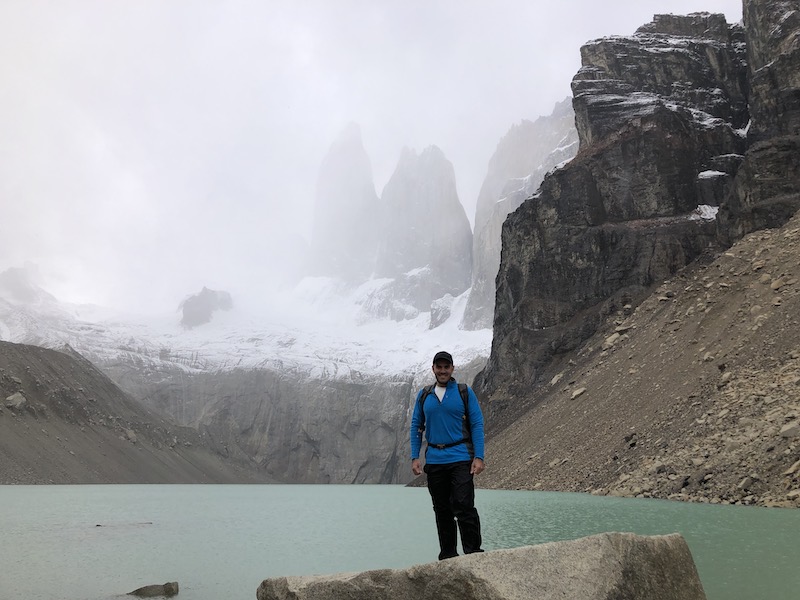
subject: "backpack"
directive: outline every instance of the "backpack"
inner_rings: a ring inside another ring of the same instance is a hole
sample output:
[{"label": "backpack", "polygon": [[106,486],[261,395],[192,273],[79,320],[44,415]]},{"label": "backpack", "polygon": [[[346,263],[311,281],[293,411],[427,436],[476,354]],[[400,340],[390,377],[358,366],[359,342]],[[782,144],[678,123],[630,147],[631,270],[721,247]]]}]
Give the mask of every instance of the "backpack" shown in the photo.
[{"label": "backpack", "polygon": [[[469,400],[468,387],[465,383],[457,383],[458,390],[464,405],[464,413],[463,418],[465,426],[465,437],[456,442],[433,446],[444,448],[451,447],[466,442],[469,451],[472,456],[473,452],[470,433],[469,412],[468,404]],[[424,403],[427,398],[432,392],[436,384],[425,386],[419,399],[421,417],[418,431],[422,434],[425,429],[425,422]],[[427,446],[430,447],[430,442]]]}]

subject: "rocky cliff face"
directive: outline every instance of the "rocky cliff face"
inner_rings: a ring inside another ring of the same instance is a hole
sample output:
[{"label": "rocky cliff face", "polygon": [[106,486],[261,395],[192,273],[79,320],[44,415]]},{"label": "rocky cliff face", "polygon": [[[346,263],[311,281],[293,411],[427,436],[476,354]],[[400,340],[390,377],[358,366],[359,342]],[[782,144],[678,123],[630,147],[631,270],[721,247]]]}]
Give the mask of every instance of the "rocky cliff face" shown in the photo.
[{"label": "rocky cliff face", "polygon": [[[499,274],[493,355],[479,382],[490,394],[490,455],[498,469],[486,475],[485,484],[727,503],[800,507],[797,316],[798,215],[800,186],[797,117],[799,16],[796,4],[777,0],[745,0],[744,27],[724,26],[719,16],[658,17],[631,37],[600,40],[582,48],[584,66],[574,80],[575,108],[582,149],[570,164],[546,178],[539,192],[509,217],[503,230],[503,260]],[[722,201],[717,221],[686,218],[693,205],[709,198]]]},{"label": "rocky cliff face", "polygon": [[500,262],[502,225],[508,215],[516,209],[537,190],[546,173],[575,155],[578,144],[571,101],[568,99],[558,104],[551,115],[533,121],[523,121],[512,128],[500,142],[491,160],[477,201],[473,247],[473,268],[471,289],[462,324],[465,329],[471,330],[491,327],[495,301],[495,280]]},{"label": "rocky cliff face", "polygon": [[168,415],[179,423],[199,430],[213,450],[226,458],[254,462],[264,474],[276,480],[291,483],[399,483],[408,479],[408,420],[409,402],[413,392],[411,378],[380,379],[354,376],[346,379],[318,379],[299,372],[256,369],[194,374],[166,369],[150,378],[130,377],[129,366],[106,367],[118,376],[128,375],[124,384],[148,406]]},{"label": "rocky cliff face", "polygon": [[539,489],[727,504],[800,507],[800,243],[800,213],[781,228],[751,233],[713,260],[709,256],[690,265],[662,284],[639,307],[622,307],[576,351],[554,359],[544,369],[543,381],[494,416],[487,452],[490,467],[481,477],[481,485],[489,487]]},{"label": "rocky cliff face", "polygon": [[779,226],[800,208],[800,195],[797,190],[800,179],[800,34],[800,13],[795,2],[784,1],[745,0],[744,5],[744,22],[746,31],[749,93],[751,121],[747,134],[748,147],[743,164],[736,174],[733,192],[727,196],[720,212],[719,225],[721,242],[729,244],[748,233],[762,228]]},{"label": "rocky cliff face", "polygon": [[312,242],[310,272],[314,274],[341,278],[347,281],[360,281],[370,276],[374,268],[379,235],[374,222],[374,216],[380,204],[375,188],[371,164],[362,143],[360,130],[357,125],[351,123],[342,133],[332,146],[322,163],[318,177]]},{"label": "rocky cliff face", "polygon": [[583,66],[573,80],[574,106],[581,149],[571,163],[545,177],[539,192],[507,218],[502,234],[503,256],[498,276],[492,356],[480,382],[486,392],[495,392],[503,381],[517,391],[527,390],[539,377],[538,369],[554,354],[572,350],[596,330],[605,315],[619,307],[641,300],[648,289],[699,256],[715,239],[714,220],[695,218],[699,202],[698,183],[713,165],[735,167],[747,144],[740,129],[747,123],[743,32],[738,25],[728,26],[720,15],[699,14],[686,17],[659,17],[632,36],[609,38],[589,43],[581,49]]}]

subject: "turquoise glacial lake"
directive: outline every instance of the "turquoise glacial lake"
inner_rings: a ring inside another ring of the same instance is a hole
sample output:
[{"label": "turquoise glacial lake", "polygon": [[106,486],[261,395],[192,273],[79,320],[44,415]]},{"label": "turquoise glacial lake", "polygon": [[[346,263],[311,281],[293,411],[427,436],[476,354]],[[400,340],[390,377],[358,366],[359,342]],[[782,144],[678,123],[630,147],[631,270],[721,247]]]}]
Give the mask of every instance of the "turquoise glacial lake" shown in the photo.
[{"label": "turquoise glacial lake", "polygon": [[[0,486],[0,600],[108,600],[147,584],[179,581],[181,600],[252,600],[262,579],[277,576],[347,572],[383,568],[399,568],[435,560],[438,551],[434,519],[427,490],[394,486],[245,485],[109,485],[101,486]],[[669,501],[613,498],[564,493],[478,490],[476,500],[483,524],[484,548],[488,550],[576,538],[607,531],[624,531],[650,535],[679,532],[687,539],[709,600],[797,600],[800,596],[800,510],[677,503]]]}]

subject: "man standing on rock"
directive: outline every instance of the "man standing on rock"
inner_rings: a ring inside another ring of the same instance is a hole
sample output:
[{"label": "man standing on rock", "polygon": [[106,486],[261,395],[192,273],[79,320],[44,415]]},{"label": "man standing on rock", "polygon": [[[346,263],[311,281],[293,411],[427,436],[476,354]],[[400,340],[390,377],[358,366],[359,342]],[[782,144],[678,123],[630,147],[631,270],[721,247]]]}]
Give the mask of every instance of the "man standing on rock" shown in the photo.
[{"label": "man standing on rock", "polygon": [[474,476],[484,471],[484,426],[482,413],[474,391],[464,384],[458,384],[452,376],[454,369],[452,355],[442,351],[434,355],[432,370],[436,379],[435,385],[425,387],[418,393],[412,417],[410,430],[412,469],[415,476],[423,472],[420,457],[423,430],[428,444],[425,454],[426,463],[424,468],[428,481],[428,489],[432,499],[440,546],[439,561],[457,556],[457,522],[464,554],[482,552],[479,516],[474,505]]}]

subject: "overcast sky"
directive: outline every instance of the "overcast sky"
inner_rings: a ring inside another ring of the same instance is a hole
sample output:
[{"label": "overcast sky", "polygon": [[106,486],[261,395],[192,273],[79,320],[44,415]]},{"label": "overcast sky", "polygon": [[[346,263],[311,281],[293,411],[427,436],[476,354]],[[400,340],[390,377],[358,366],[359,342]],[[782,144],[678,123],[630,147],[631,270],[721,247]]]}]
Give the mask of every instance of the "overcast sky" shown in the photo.
[{"label": "overcast sky", "polygon": [[0,268],[36,264],[45,286],[63,299],[173,310],[182,298],[204,286],[226,290],[260,289],[310,233],[317,171],[330,144],[349,121],[359,123],[379,196],[405,145],[419,151],[434,143],[454,165],[460,198],[471,221],[488,161],[500,139],[514,123],[544,115],[570,93],[570,80],[580,66],[579,47],[586,41],[608,35],[631,33],[656,13],[723,12],[731,23],[741,19],[741,0],[547,0],[359,0],[51,0],[1,0],[0,19]]}]

